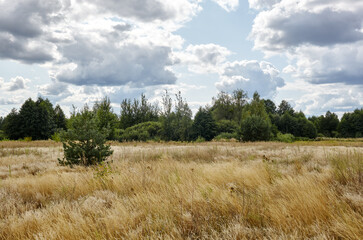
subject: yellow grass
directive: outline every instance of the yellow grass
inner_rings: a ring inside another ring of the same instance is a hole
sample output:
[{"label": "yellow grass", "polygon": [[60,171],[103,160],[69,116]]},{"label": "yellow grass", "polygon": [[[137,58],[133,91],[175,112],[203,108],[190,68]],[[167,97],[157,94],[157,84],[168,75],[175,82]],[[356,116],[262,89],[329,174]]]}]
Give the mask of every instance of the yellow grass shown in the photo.
[{"label": "yellow grass", "polygon": [[363,239],[363,150],[358,144],[330,146],[314,144],[252,143],[203,143],[199,144],[157,143],[141,143],[113,144],[114,153],[110,164],[96,167],[77,167],[73,168],[58,166],[57,158],[62,157],[62,145],[49,142],[1,142],[0,147],[0,239],[308,239]]}]

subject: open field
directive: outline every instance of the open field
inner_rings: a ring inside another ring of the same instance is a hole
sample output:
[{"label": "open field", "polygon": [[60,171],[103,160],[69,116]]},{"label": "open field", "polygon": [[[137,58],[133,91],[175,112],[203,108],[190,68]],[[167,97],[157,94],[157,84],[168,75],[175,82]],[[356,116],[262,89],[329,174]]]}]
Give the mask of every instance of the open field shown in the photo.
[{"label": "open field", "polygon": [[56,159],[62,157],[62,148],[60,144],[48,141],[38,142],[0,142],[0,239],[308,239],[363,239],[363,142],[303,142],[291,144],[277,143],[208,143],[190,144],[168,143],[113,143],[114,153],[110,159],[111,164],[92,168],[78,167],[73,168],[58,166]]}]

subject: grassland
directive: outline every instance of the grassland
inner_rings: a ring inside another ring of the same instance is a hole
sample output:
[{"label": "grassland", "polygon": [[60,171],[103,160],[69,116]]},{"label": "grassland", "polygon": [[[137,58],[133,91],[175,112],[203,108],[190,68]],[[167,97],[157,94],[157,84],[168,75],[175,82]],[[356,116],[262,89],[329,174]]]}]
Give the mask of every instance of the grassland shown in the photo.
[{"label": "grassland", "polygon": [[57,164],[57,158],[62,157],[62,148],[60,144],[49,141],[41,142],[0,142],[0,239],[310,239],[363,239],[363,142],[323,142],[286,144],[282,143],[202,143],[196,144],[164,143],[143,143],[113,144],[114,153],[109,164],[96,167],[62,167]]}]

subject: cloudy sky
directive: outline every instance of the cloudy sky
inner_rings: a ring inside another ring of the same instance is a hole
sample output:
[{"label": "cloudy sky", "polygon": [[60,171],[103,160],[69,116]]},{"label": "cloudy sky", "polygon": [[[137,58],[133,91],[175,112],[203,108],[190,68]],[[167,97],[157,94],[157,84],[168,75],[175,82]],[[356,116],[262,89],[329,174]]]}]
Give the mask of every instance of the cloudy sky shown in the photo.
[{"label": "cloudy sky", "polygon": [[231,92],[238,88],[245,90],[251,96],[256,89],[262,97],[272,99],[277,104],[283,99],[288,100],[296,110],[302,110],[308,115],[322,114],[329,110],[340,114],[363,106],[363,1],[351,0],[153,0],[0,0],[0,116],[4,116],[13,108],[19,108],[27,98],[42,96],[62,106],[67,114],[71,105],[81,106],[85,103],[92,103],[106,95],[110,97],[117,114],[121,99],[139,97],[142,92],[150,99],[156,101],[166,88],[171,94],[180,90],[193,109],[211,102],[211,98],[221,91]]}]

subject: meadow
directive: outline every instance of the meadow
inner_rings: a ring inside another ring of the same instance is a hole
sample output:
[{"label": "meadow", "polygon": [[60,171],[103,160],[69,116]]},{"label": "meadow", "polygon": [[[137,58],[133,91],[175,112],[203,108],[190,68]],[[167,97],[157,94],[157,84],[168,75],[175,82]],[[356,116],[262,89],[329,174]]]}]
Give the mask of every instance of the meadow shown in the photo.
[{"label": "meadow", "polygon": [[57,159],[63,156],[62,145],[51,141],[25,142],[0,142],[0,239],[363,239],[363,142],[312,142],[282,143],[272,142],[250,143],[226,142],[192,143],[112,143],[113,154],[108,163],[95,167],[59,167]]}]

